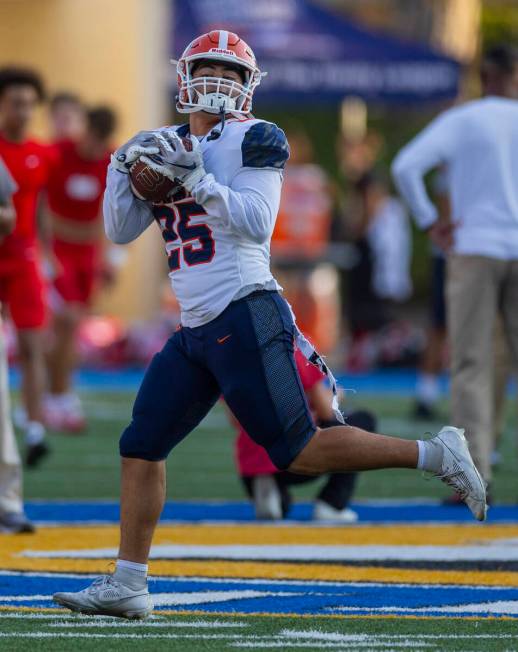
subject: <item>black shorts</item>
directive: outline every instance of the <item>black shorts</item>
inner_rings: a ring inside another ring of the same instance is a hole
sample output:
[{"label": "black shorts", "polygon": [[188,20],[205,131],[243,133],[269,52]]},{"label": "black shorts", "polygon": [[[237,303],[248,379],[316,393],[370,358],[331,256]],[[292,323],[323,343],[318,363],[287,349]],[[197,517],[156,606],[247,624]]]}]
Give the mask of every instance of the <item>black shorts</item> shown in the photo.
[{"label": "black shorts", "polygon": [[154,357],[147,371],[134,404],[132,421],[120,439],[121,456],[156,461],[165,459],[173,448],[198,425],[222,394],[232,412],[254,441],[265,448],[274,464],[281,469],[287,468],[308,442],[316,430],[298,374],[294,358],[294,323],[287,302],[276,292],[258,291],[230,304],[221,315],[207,324],[196,328],[183,327],[170,338],[161,352]]}]

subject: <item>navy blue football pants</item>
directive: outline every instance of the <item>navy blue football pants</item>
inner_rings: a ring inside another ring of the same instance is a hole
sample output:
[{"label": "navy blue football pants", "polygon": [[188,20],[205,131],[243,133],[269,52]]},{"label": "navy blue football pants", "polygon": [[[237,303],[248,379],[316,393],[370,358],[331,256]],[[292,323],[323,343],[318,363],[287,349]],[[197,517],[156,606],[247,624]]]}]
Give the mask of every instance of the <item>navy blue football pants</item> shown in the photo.
[{"label": "navy blue football pants", "polygon": [[173,448],[199,424],[222,394],[232,412],[254,441],[266,449],[273,463],[280,469],[286,469],[310,440],[316,428],[310,413],[294,360],[294,342],[295,328],[290,310],[286,302],[277,292],[258,291],[232,303],[217,318],[205,325],[194,328],[182,327],[169,339],[162,351],[154,357],[147,371],[135,401],[131,422],[122,435],[120,442],[120,454],[125,457],[156,461],[165,459]]}]

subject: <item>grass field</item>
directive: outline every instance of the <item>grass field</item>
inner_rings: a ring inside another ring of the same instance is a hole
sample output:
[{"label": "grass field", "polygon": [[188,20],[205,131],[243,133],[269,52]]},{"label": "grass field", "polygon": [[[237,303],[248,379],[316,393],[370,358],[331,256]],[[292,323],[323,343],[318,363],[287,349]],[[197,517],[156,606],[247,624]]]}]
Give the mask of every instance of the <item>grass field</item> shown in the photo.
[{"label": "grass field", "polygon": [[14,652],[24,652],[29,645],[32,650],[45,652],[49,650],[67,652],[71,650],[118,652],[168,650],[182,652],[190,648],[194,652],[245,649],[265,650],[276,649],[288,651],[301,650],[403,650],[408,649],[441,652],[445,650],[464,650],[488,652],[518,649],[518,635],[515,622],[483,620],[439,619],[434,620],[389,618],[369,619],[333,619],[289,617],[278,618],[254,617],[241,618],[185,616],[179,615],[158,617],[143,624],[124,623],[111,619],[94,619],[86,617],[61,617],[56,614],[12,614],[7,612],[0,616],[0,648]]},{"label": "grass field", "polygon": [[[133,393],[103,393],[84,393],[85,405],[90,416],[90,423],[87,435],[71,436],[55,433],[49,437],[54,452],[39,468],[26,473],[26,497],[42,499],[65,498],[81,499],[94,498],[113,498],[119,495],[119,475],[118,438],[130,418]],[[233,457],[234,432],[221,405],[217,405],[203,423],[173,451],[168,462],[168,499],[237,499],[243,497],[242,489],[235,472]],[[361,474],[357,494],[357,498],[390,498],[445,497],[448,491],[434,482],[426,482],[415,472],[392,470]],[[445,417],[442,423],[423,423],[409,418],[412,402],[409,398],[369,396],[353,396],[351,404],[372,409],[379,415],[381,432],[415,439],[440,428],[447,420],[447,407],[444,403],[440,408]],[[493,493],[498,502],[513,503],[518,502],[518,483],[516,479],[516,416],[514,406],[509,403],[505,429],[501,449],[503,462],[495,474]],[[295,496],[308,497],[316,493],[316,483],[294,489]]]},{"label": "grass field", "polygon": [[[51,596],[55,590],[77,590],[88,583],[92,574],[105,572],[117,544],[118,532],[114,520],[96,524],[81,524],[81,501],[117,499],[119,492],[118,438],[130,415],[133,392],[89,391],[82,393],[90,424],[87,434],[76,436],[50,433],[52,453],[40,467],[25,474],[26,498],[39,501],[73,501],[74,523],[41,523],[36,536],[0,537],[0,650],[17,652],[28,648],[47,651],[204,650],[215,652],[234,649],[331,650],[518,650],[518,560],[485,566],[479,564],[443,563],[439,552],[435,562],[420,563],[420,551],[432,549],[469,555],[475,548],[500,551],[514,560],[512,542],[518,541],[518,526],[508,521],[480,526],[470,523],[455,523],[455,507],[453,522],[431,525],[411,521],[397,524],[383,521],[351,527],[314,527],[309,521],[278,526],[242,522],[168,522],[158,529],[155,543],[163,551],[154,554],[152,591],[158,611],[145,623],[73,615],[53,608]],[[233,431],[220,404],[198,429],[175,449],[168,463],[168,500],[207,503],[245,500],[233,463]],[[400,471],[362,473],[356,499],[390,499],[414,502],[448,496],[448,490],[434,481],[426,482],[418,472]],[[438,429],[443,423],[424,424],[410,419],[411,400],[402,396],[352,395],[350,407],[368,407],[380,415],[380,432],[414,438]],[[498,503],[516,504],[518,497],[515,436],[516,414],[510,403],[501,448],[503,462],[495,473],[494,494]],[[401,560],[354,561],[356,552],[370,547],[383,557],[383,550],[401,550]],[[307,502],[317,491],[317,482],[293,489],[296,499]],[[343,561],[325,562],[325,549],[342,550]],[[224,555],[238,547],[243,559]],[[296,551],[301,559],[281,560]],[[440,406],[446,423],[447,404]],[[280,554],[268,560],[272,549]]]}]

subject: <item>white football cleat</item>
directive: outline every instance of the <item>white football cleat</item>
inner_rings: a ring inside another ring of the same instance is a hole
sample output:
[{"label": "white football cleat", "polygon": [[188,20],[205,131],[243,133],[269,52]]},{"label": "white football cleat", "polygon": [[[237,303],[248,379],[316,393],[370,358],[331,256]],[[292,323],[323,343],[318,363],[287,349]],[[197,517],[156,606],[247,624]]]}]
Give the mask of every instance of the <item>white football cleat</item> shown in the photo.
[{"label": "white football cleat", "polygon": [[252,488],[253,500],[255,511],[255,517],[259,520],[279,520],[283,518],[282,509],[282,501],[280,491],[273,475],[259,475],[254,477],[252,481]]},{"label": "white football cleat", "polygon": [[316,500],[313,511],[313,520],[319,522],[323,522],[341,524],[350,524],[358,521],[358,513],[347,507],[343,509],[337,509],[322,500]]},{"label": "white football cleat", "polygon": [[60,592],[53,595],[54,602],[71,610],[82,614],[112,616],[131,619],[144,619],[152,613],[153,605],[147,586],[137,590],[132,589],[116,580],[110,575],[104,575],[95,579],[91,585],[82,591],[71,593]]},{"label": "white football cleat", "polygon": [[469,508],[476,519],[483,522],[486,518],[487,509],[485,484],[472,460],[464,434],[464,430],[451,426],[444,426],[436,436],[429,440],[441,446],[443,453],[443,458],[440,471],[434,475],[457,492]]}]

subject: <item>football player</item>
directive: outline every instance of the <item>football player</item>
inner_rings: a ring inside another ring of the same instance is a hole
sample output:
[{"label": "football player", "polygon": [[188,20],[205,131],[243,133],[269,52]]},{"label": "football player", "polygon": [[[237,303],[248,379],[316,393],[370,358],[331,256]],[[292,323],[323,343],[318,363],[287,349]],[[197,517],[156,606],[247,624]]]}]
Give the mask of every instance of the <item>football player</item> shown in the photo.
[{"label": "football player", "polygon": [[46,185],[51,164],[48,148],[28,137],[28,130],[37,106],[43,100],[44,92],[42,82],[38,75],[30,70],[3,67],[0,71],[0,154],[19,189],[12,198],[17,217],[15,229],[0,242],[0,301],[4,302],[16,327],[18,339],[18,352],[22,376],[22,386],[21,390],[25,411],[22,423],[25,431],[26,447],[26,462],[28,466],[35,466],[48,451],[42,419],[42,400],[45,371],[44,364],[43,333],[46,317],[46,288],[42,273],[42,256],[44,252],[50,265],[52,260],[47,230],[39,210],[41,194]]},{"label": "football player", "polygon": [[[419,442],[374,434],[345,424],[319,430],[312,419],[294,362],[294,338],[305,355],[325,369],[324,363],[295,327],[293,315],[269,269],[269,245],[279,204],[283,169],[290,152],[283,132],[276,125],[252,116],[252,96],[262,77],[251,48],[234,33],[217,29],[192,41],[176,64],[179,80],[178,111],[189,114],[188,124],[140,133],[115,153],[110,164],[104,203],[107,236],[118,244],[132,241],[154,222],[161,229],[167,252],[172,283],[181,308],[181,326],[151,362],[135,402],[132,421],[122,435],[121,541],[115,574],[102,576],[82,592],[54,594],[56,602],[78,612],[144,619],[153,608],[147,585],[148,558],[153,535],[165,500],[165,460],[172,449],[199,424],[221,395],[253,440],[265,448],[276,467],[305,475],[395,467],[427,470],[462,492],[476,519],[485,519],[485,487],[473,464],[461,430],[447,426],[433,439]],[[168,203],[153,204],[133,196],[127,174],[133,162],[140,158],[179,184],[179,190]]]},{"label": "football player", "polygon": [[104,265],[104,239],[102,231],[101,204],[105,186],[106,172],[110,158],[110,141],[116,125],[115,113],[108,107],[100,106],[86,110],[87,129],[77,142],[67,140],[54,144],[56,160],[50,176],[47,193],[48,213],[52,225],[53,249],[60,268],[53,282],[52,298],[54,339],[48,357],[49,387],[50,392],[45,401],[45,418],[48,425],[54,429],[78,432],[85,428],[86,422],[78,395],[72,391],[72,374],[75,365],[76,353],[75,346],[77,329],[91,302],[100,278],[100,270]]}]

